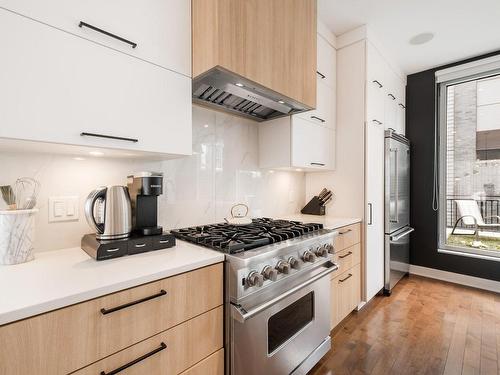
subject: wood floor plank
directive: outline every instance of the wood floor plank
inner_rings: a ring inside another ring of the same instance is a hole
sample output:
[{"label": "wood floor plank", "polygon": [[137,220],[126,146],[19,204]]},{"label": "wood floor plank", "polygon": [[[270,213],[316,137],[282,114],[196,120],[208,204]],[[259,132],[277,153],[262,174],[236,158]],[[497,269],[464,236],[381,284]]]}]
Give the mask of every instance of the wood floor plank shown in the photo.
[{"label": "wood floor plank", "polygon": [[449,374],[500,375],[500,295],[439,281],[416,276],[401,279],[390,297],[378,296],[359,312],[352,315],[332,337],[332,350],[311,370],[310,375],[353,375],[357,374],[382,375],[392,374],[403,375],[438,375]]}]

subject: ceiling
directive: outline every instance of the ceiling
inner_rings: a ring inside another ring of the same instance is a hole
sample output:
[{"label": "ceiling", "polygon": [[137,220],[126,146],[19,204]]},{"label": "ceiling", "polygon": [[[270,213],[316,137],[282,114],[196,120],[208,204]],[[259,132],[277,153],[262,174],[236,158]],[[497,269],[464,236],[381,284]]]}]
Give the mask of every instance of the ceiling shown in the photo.
[{"label": "ceiling", "polygon": [[[340,35],[357,27],[366,24],[385,48],[392,58],[406,74],[410,74],[474,56],[500,49],[500,0],[494,0],[318,0],[318,13],[320,20],[328,26],[336,35]],[[414,35],[430,31],[435,34],[434,40],[422,45],[412,45],[408,42]]]}]

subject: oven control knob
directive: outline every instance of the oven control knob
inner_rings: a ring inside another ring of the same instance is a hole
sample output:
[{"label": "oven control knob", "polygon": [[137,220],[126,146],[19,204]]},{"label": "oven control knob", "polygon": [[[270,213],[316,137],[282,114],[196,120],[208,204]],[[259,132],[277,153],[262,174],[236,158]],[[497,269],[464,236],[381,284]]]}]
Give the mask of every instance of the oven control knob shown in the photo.
[{"label": "oven control knob", "polygon": [[288,262],[281,260],[277,263],[276,268],[278,272],[278,273],[289,274],[290,270],[290,265]]},{"label": "oven control knob", "polygon": [[307,250],[303,253],[302,257],[304,261],[304,262],[308,262],[313,263],[316,261],[316,257],[311,250]]},{"label": "oven control knob", "polygon": [[300,269],[300,263],[298,259],[292,256],[290,258],[289,256],[287,263],[292,267],[290,268],[296,269]]},{"label": "oven control knob", "polygon": [[264,279],[263,275],[259,274],[257,271],[253,270],[248,275],[246,280],[246,284],[250,287],[256,286],[258,287],[262,287],[264,280]]},{"label": "oven control knob", "polygon": [[318,246],[316,250],[315,251],[316,256],[321,257],[327,257],[328,255],[328,250],[322,246]]},{"label": "oven control knob", "polygon": [[268,265],[267,266],[266,265],[262,271],[262,274],[263,278],[267,280],[276,281],[277,279],[278,274],[278,270],[275,269]]},{"label": "oven control knob", "polygon": [[324,243],[323,248],[325,248],[327,252],[333,254],[334,252],[334,248],[332,244],[325,244]]}]

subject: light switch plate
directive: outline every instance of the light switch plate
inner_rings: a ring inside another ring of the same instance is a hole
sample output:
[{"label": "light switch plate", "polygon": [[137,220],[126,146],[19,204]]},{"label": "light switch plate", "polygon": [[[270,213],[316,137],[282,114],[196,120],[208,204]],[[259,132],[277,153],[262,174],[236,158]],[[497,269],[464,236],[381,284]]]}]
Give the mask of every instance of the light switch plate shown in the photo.
[{"label": "light switch plate", "polygon": [[49,217],[48,219],[49,223],[53,222],[57,222],[74,221],[79,219],[79,196],[57,196],[55,197],[49,197]]}]

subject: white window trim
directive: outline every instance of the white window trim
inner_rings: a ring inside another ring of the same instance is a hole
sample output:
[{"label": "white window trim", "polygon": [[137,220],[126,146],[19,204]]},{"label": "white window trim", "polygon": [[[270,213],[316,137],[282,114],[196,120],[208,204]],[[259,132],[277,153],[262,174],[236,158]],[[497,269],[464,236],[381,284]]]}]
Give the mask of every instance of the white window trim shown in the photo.
[{"label": "white window trim", "polygon": [[491,57],[475,61],[444,69],[435,72],[436,83],[441,83],[454,80],[461,79],[479,74],[482,74],[486,72],[500,69],[500,55],[496,55]]},{"label": "white window trim", "polygon": [[492,251],[471,248],[451,246],[446,244],[446,138],[446,110],[440,110],[446,107],[447,91],[447,87],[458,83],[487,77],[500,74],[500,55],[491,57],[437,71],[435,74],[436,80],[436,92],[438,96],[436,119],[435,125],[437,129],[436,136],[439,135],[439,146],[437,152],[439,171],[439,186],[438,233],[438,252],[462,256],[496,261],[500,261],[500,252],[496,255],[490,255]]}]

